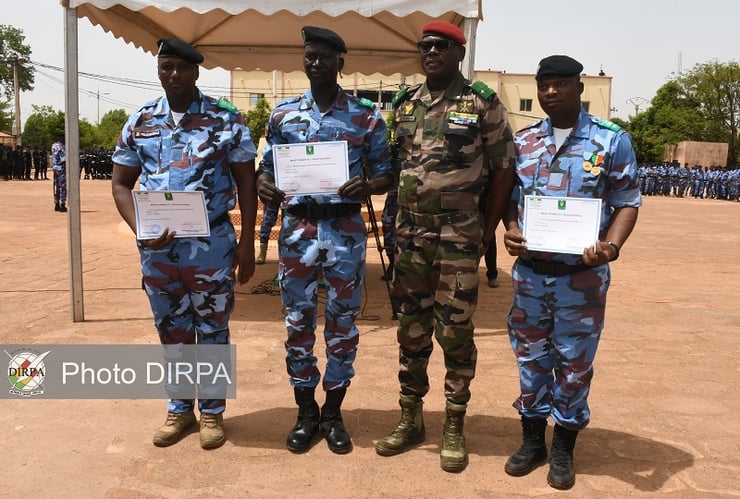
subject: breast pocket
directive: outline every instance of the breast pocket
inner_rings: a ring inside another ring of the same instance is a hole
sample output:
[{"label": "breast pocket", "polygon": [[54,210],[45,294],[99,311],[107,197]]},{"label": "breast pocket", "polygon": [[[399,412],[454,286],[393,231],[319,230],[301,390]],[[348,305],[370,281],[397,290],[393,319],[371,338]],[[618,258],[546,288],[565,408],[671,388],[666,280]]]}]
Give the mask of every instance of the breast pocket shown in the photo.
[{"label": "breast pocket", "polygon": [[306,142],[309,128],[307,124],[303,123],[287,123],[282,125],[282,133],[286,140],[286,143],[295,143]]},{"label": "breast pocket", "polygon": [[403,161],[409,160],[413,157],[414,151],[414,139],[416,134],[417,126],[417,122],[404,122],[399,124],[396,130],[396,139],[398,146],[398,158]]},{"label": "breast pocket", "polygon": [[444,155],[447,160],[457,162],[470,162],[474,160],[476,151],[475,143],[478,135],[478,127],[471,125],[463,125],[447,122],[445,125],[445,150]]}]

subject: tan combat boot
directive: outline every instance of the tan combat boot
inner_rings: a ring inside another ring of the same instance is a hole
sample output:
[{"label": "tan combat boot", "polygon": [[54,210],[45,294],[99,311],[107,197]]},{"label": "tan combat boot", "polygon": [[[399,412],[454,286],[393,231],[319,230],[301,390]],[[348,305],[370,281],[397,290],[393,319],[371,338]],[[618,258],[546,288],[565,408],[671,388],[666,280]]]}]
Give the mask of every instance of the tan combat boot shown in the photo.
[{"label": "tan combat boot", "polygon": [[260,246],[259,253],[255,261],[256,264],[264,264],[266,261],[266,256],[268,248],[268,243],[260,243]]},{"label": "tan combat boot", "polygon": [[459,472],[464,470],[468,463],[468,459],[463,432],[464,418],[466,411],[466,404],[457,404],[453,403],[448,400],[446,404],[446,418],[443,430],[443,439],[440,456],[440,460],[441,468],[448,472]]},{"label": "tan combat boot", "polygon": [[411,446],[423,442],[425,438],[425,429],[422,410],[423,406],[423,400],[415,395],[405,395],[401,394],[399,401],[401,408],[401,417],[399,422],[391,433],[380,439],[375,445],[376,453],[382,456],[391,456],[399,454]]},{"label": "tan combat boot", "polygon": [[187,430],[196,423],[196,419],[193,410],[183,413],[176,413],[168,412],[166,421],[155,433],[153,437],[153,443],[155,446],[162,447],[170,446],[180,440]]},{"label": "tan combat boot", "polygon": [[223,424],[223,413],[211,414],[201,413],[200,426],[200,444],[203,449],[212,449],[217,448],[224,444],[226,440],[226,437]]}]

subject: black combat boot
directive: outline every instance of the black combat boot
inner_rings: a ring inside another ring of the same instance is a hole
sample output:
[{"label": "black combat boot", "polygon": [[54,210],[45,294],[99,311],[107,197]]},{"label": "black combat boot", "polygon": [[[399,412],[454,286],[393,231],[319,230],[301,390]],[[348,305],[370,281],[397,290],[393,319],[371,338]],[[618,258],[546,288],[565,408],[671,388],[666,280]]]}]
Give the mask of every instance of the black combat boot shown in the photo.
[{"label": "black combat boot", "polygon": [[550,469],[547,479],[549,485],[554,488],[563,490],[571,488],[575,482],[575,474],[573,464],[573,452],[578,432],[577,430],[569,430],[561,426],[556,424],[554,431],[552,445],[550,464]]},{"label": "black combat boot", "polygon": [[66,212],[68,211],[66,206],[65,203],[60,203],[59,211],[62,212]]},{"label": "black combat boot", "polygon": [[61,211],[60,208],[60,206],[58,202],[56,202],[55,205],[54,211]]},{"label": "black combat boot", "polygon": [[287,447],[290,451],[297,452],[301,452],[305,451],[311,446],[314,436],[318,433],[319,427],[319,408],[314,396],[315,392],[315,388],[294,387],[294,392],[295,400],[299,408],[297,420],[295,425],[288,435],[287,440]]},{"label": "black combat boot", "polygon": [[344,426],[340,410],[342,402],[346,394],[346,388],[333,389],[326,393],[326,401],[321,411],[320,428],[327,441],[330,450],[338,454],[342,454],[349,453],[352,449],[352,442],[350,436]]},{"label": "black combat boot", "polygon": [[545,461],[547,457],[547,450],[545,440],[545,435],[547,424],[547,419],[535,418],[529,418],[522,416],[521,421],[523,436],[523,442],[521,446],[508,460],[505,466],[505,472],[510,475],[515,476],[522,476],[527,474],[534,469],[536,465]]}]

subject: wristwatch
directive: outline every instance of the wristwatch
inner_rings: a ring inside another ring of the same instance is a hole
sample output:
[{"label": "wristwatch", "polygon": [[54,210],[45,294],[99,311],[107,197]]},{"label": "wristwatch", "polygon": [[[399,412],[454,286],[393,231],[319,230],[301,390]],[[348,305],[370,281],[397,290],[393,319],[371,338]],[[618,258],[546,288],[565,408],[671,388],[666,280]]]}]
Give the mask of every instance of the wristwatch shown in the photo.
[{"label": "wristwatch", "polygon": [[610,241],[607,241],[607,244],[612,247],[615,251],[615,255],[612,259],[608,260],[611,262],[614,261],[618,259],[620,254],[620,247],[616,244]]}]

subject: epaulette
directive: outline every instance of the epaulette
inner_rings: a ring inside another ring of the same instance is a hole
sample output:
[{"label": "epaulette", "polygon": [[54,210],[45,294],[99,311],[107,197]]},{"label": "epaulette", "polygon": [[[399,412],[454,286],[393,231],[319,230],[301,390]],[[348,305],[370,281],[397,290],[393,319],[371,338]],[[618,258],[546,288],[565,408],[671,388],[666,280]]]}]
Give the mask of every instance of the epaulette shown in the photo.
[{"label": "epaulette", "polygon": [[479,96],[485,100],[490,100],[497,93],[492,89],[485,83],[481,81],[474,81],[470,86],[474,93]]},{"label": "epaulette", "polygon": [[516,131],[515,133],[518,134],[532,128],[540,126],[544,120],[545,119],[540,119],[531,123]]},{"label": "epaulette", "polygon": [[615,132],[619,132],[623,129],[618,125],[610,121],[604,119],[600,119],[597,123],[597,125],[611,130]]},{"label": "epaulette", "polygon": [[418,84],[412,87],[404,87],[399,90],[396,94],[392,100],[392,108],[396,109],[399,104],[404,101],[409,94],[414,92],[420,88],[421,84]]},{"label": "epaulette", "polygon": [[375,108],[375,103],[370,100],[366,98],[360,98],[356,101],[359,105],[373,109]]},{"label": "epaulette", "polygon": [[221,108],[233,113],[237,113],[238,109],[230,102],[225,98],[222,97],[217,100],[217,107]]},{"label": "epaulette", "polygon": [[284,99],[278,102],[275,106],[276,108],[280,106],[297,102],[301,100],[301,96],[293,96]]}]

